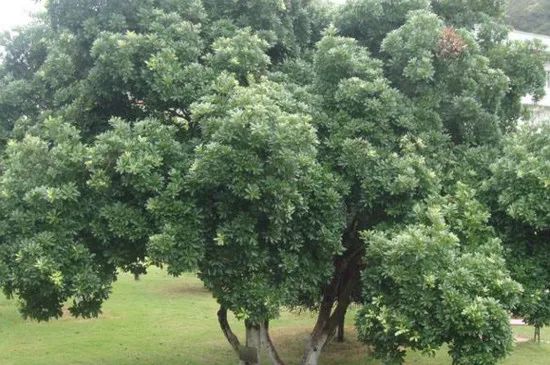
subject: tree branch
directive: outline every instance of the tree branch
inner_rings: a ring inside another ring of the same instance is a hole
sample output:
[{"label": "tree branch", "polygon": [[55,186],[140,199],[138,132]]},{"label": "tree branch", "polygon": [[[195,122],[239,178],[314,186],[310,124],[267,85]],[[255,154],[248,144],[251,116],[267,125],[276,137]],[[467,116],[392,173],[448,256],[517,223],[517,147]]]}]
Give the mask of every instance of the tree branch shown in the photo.
[{"label": "tree branch", "polygon": [[218,321],[223,332],[226,338],[236,353],[240,355],[240,349],[241,345],[239,340],[236,335],[232,331],[227,319],[227,309],[221,305],[217,313]]},{"label": "tree branch", "polygon": [[261,327],[261,337],[263,344],[267,351],[270,359],[273,365],[285,365],[284,361],[280,357],[270,337],[269,332],[269,322],[267,319]]}]

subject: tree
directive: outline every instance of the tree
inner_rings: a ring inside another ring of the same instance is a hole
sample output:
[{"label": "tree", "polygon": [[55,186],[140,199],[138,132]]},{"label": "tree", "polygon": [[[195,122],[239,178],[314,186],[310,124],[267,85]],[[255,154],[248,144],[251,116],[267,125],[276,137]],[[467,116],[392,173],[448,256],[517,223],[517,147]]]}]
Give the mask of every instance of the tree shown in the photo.
[{"label": "tree", "polygon": [[526,125],[505,140],[501,157],[491,165],[492,176],[487,181],[487,188],[494,192],[497,198],[494,209],[498,215],[499,220],[495,226],[500,230],[508,249],[508,264],[515,279],[525,287],[521,302],[516,311],[527,323],[535,326],[535,339],[540,340],[540,328],[550,324],[550,291],[549,282],[550,263],[547,255],[550,229],[550,209],[549,190],[550,186],[549,145],[550,129],[548,123],[543,123],[540,127]]},{"label": "tree", "polygon": [[[205,89],[215,78],[211,70],[202,60],[211,52],[214,40],[233,37],[248,26],[267,44],[273,63],[277,63],[288,54],[299,53],[299,49],[309,47],[317,39],[327,18],[317,5],[296,0],[286,3],[279,0],[269,0],[251,3],[246,1],[225,2],[192,0],[141,0],[130,3],[126,1],[72,0],[48,1],[47,11],[40,20],[3,42],[6,54],[0,74],[3,90],[0,100],[1,122],[4,133],[9,135],[16,124],[32,124],[42,121],[45,114],[52,113],[78,125],[84,136],[91,138],[109,128],[107,121],[112,117],[135,120],[150,116],[164,119],[188,117],[190,105],[204,95]],[[24,103],[20,100],[33,101]]]},{"label": "tree", "polygon": [[[221,306],[217,315],[223,332],[244,363],[256,364],[260,348],[265,346],[274,364],[283,364],[268,333],[269,322],[283,306],[317,309],[317,320],[305,347],[302,364],[316,365],[322,351],[354,301],[364,305],[364,313],[384,314],[394,322],[399,310],[411,317],[419,307],[404,296],[427,280],[419,271],[404,273],[410,280],[400,281],[401,264],[394,259],[419,246],[422,268],[434,266],[432,294],[456,292],[456,299],[437,304],[427,295],[424,307],[453,319],[446,328],[441,320],[424,331],[412,323],[406,329],[419,335],[408,341],[394,324],[381,330],[375,319],[357,319],[361,339],[376,346],[377,355],[399,363],[401,345],[428,350],[449,342],[455,362],[493,363],[507,352],[511,331],[505,317],[518,290],[502,265],[500,244],[487,224],[487,217],[469,187],[460,185],[457,154],[500,143],[522,113],[519,99],[528,91],[540,96],[544,79],[540,46],[505,41],[501,3],[451,2],[356,0],[335,11],[309,1],[218,2],[204,0],[80,1],[51,0],[42,20],[6,42],[7,55],[0,69],[4,87],[0,92],[0,116],[8,142],[4,154],[4,169],[0,183],[2,213],[0,237],[0,284],[7,293],[22,298],[22,313],[40,320],[60,316],[63,302],[72,297],[74,315],[96,316],[119,267],[141,275],[148,264],[165,265],[172,275],[195,269]],[[243,346],[226,323],[229,310],[245,322],[247,337]],[[469,275],[469,284],[443,274],[451,264]],[[395,292],[388,292],[378,279],[395,271]],[[473,332],[488,338],[484,348],[472,346]],[[460,317],[460,310],[471,311],[471,319]],[[32,103],[20,103],[28,95],[36,96]],[[445,262],[433,261],[444,250]],[[364,33],[363,21],[373,30]],[[40,169],[26,171],[36,163]]]},{"label": "tree", "polygon": [[277,314],[280,307],[294,302],[297,296],[310,297],[316,293],[316,289],[330,278],[333,257],[341,251],[340,232],[342,225],[340,199],[334,177],[319,164],[316,158],[317,139],[309,117],[280,85],[263,82],[244,88],[238,87],[228,95],[224,93],[197,105],[194,114],[205,133],[205,143],[200,145],[190,172],[191,188],[204,214],[207,247],[199,275],[221,305],[247,321],[247,327],[264,325]]},{"label": "tree", "polygon": [[360,339],[375,346],[375,354],[389,364],[404,363],[405,347],[431,354],[446,341],[454,364],[492,364],[507,355],[512,345],[508,311],[513,308],[521,288],[509,275],[502,254],[502,246],[488,222],[489,215],[482,205],[474,199],[475,192],[459,182],[452,196],[434,197],[415,207],[418,221],[390,232],[365,232],[364,237],[369,246],[366,257],[369,263],[363,275],[365,305],[359,312],[357,319]]},{"label": "tree", "polygon": [[[343,235],[344,253],[335,264],[336,270],[330,285],[324,289],[317,324],[311,336],[314,348],[321,348],[333,329],[336,319],[354,297],[360,272],[365,269],[364,251],[368,255],[370,248],[363,244],[359,233],[365,230],[391,230],[407,222],[414,205],[433,195],[448,189],[447,179],[452,178],[455,150],[497,143],[508,128],[508,120],[517,120],[516,109],[501,107],[508,99],[520,102],[508,85],[530,77],[522,72],[512,74],[494,66],[493,51],[512,52],[514,45],[497,38],[488,38],[489,32],[476,34],[466,28],[453,28],[437,15],[426,10],[416,10],[407,14],[399,28],[388,33],[380,43],[380,60],[373,59],[355,39],[335,37],[330,33],[319,43],[316,61],[318,81],[313,81],[323,98],[320,107],[323,112],[319,125],[322,145],[326,148],[327,163],[341,176],[347,191],[343,199],[346,203],[347,225]],[[536,64],[536,76],[541,75],[543,58],[524,51],[527,58]],[[542,87],[542,79],[532,80],[524,84],[534,88]],[[306,350],[305,358],[313,364],[318,353]],[[518,60],[511,59],[511,68],[519,72]],[[502,312],[494,314],[494,320],[502,324]],[[386,2],[376,2],[381,4],[382,17]],[[355,6],[360,2],[350,2],[348,6]],[[442,171],[449,175],[437,174]]]},{"label": "tree", "polygon": [[12,141],[8,144],[3,162],[3,172],[0,183],[2,194],[1,204],[2,208],[0,258],[0,283],[7,297],[17,296],[21,302],[21,312],[23,316],[43,320],[61,316],[63,304],[69,299],[73,299],[69,310],[74,316],[94,317],[99,313],[101,304],[108,296],[111,284],[115,277],[116,267],[109,252],[93,245],[86,220],[95,215],[86,208],[92,206],[88,201],[93,198],[86,190],[86,174],[83,163],[86,155],[85,146],[81,143],[78,133],[74,128],[55,119],[47,119],[37,135],[29,134],[19,142]]}]

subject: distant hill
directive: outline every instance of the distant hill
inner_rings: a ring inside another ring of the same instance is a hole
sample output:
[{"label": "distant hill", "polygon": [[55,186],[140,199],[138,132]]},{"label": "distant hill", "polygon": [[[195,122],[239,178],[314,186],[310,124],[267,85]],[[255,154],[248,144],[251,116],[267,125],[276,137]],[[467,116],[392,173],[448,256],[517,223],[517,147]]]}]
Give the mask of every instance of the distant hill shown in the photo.
[{"label": "distant hill", "polygon": [[515,29],[530,32],[550,35],[550,0],[509,0],[508,11],[508,18],[509,22]]}]

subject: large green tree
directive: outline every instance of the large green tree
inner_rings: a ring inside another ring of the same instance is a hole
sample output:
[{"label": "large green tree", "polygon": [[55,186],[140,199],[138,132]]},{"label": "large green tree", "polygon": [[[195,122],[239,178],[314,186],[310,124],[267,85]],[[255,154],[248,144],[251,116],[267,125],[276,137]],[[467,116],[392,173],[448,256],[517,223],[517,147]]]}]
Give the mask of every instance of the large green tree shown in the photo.
[{"label": "large green tree", "polygon": [[[318,317],[304,349],[303,365],[314,365],[354,300],[363,306],[357,320],[360,337],[390,364],[402,362],[402,345],[428,352],[448,342],[455,364],[493,364],[507,353],[512,339],[507,315],[520,293],[503,263],[501,246],[484,207],[478,201],[479,179],[469,178],[459,156],[501,144],[504,135],[511,133],[523,111],[519,100],[526,92],[541,97],[544,83],[543,53],[537,44],[507,42],[502,2],[352,0],[339,8],[312,1],[256,1],[142,0],[136,1],[50,0],[42,17],[4,42],[6,53],[0,68],[0,116],[4,149],[0,185],[0,285],[9,296],[19,296],[23,315],[40,320],[61,316],[63,303],[71,299],[73,315],[97,316],[119,268],[141,275],[148,264],[165,265],[172,275],[195,269],[219,303],[219,326],[243,363],[257,364],[259,349],[265,348],[274,364],[283,363],[268,335],[269,323],[282,307],[315,309]],[[246,343],[242,344],[227,323],[228,310],[246,323]],[[502,196],[513,186],[503,179]],[[481,347],[474,343],[478,337],[486,339]],[[419,301],[419,287],[427,291]]]},{"label": "large green tree", "polygon": [[497,161],[490,165],[492,176],[487,180],[486,188],[497,197],[493,204],[495,212],[495,224],[506,243],[508,264],[515,279],[524,286],[521,302],[515,312],[529,324],[535,326],[535,339],[540,340],[540,327],[550,325],[550,260],[548,255],[550,230],[550,124],[545,121],[539,126],[526,124],[516,133],[507,138],[503,146],[503,150]]}]

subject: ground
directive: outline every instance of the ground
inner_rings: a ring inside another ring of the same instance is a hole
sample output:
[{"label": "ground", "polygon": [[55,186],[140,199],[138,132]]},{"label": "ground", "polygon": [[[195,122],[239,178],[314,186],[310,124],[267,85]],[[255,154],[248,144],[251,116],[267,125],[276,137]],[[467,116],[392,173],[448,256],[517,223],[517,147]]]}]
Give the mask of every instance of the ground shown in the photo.
[{"label": "ground", "polygon": [[[5,365],[176,365],[233,365],[237,363],[233,353],[218,327],[216,317],[217,305],[210,295],[193,275],[187,275],[182,278],[172,278],[159,270],[152,270],[150,274],[137,281],[128,275],[123,275],[116,284],[111,298],[105,304],[104,313],[99,319],[89,320],[73,319],[68,317],[47,323],[37,323],[20,319],[14,301],[9,301],[0,295],[0,364]],[[274,340],[281,348],[282,355],[292,365],[297,363],[307,332],[315,318],[309,313],[284,313],[281,318],[272,324],[272,333]],[[353,317],[349,315],[348,338],[344,344],[332,344],[323,359],[322,365],[379,365],[377,361],[370,359],[365,350],[355,339],[352,330]],[[546,329],[542,331],[542,343],[522,342],[517,344],[513,354],[502,365],[547,365],[550,357],[550,330]],[[435,358],[427,358],[415,353],[408,356],[406,365],[451,365],[450,359],[445,351],[440,351]],[[519,338],[530,338],[534,330],[528,327],[519,326],[514,329]],[[232,321],[236,331],[242,327],[237,322]]]}]

